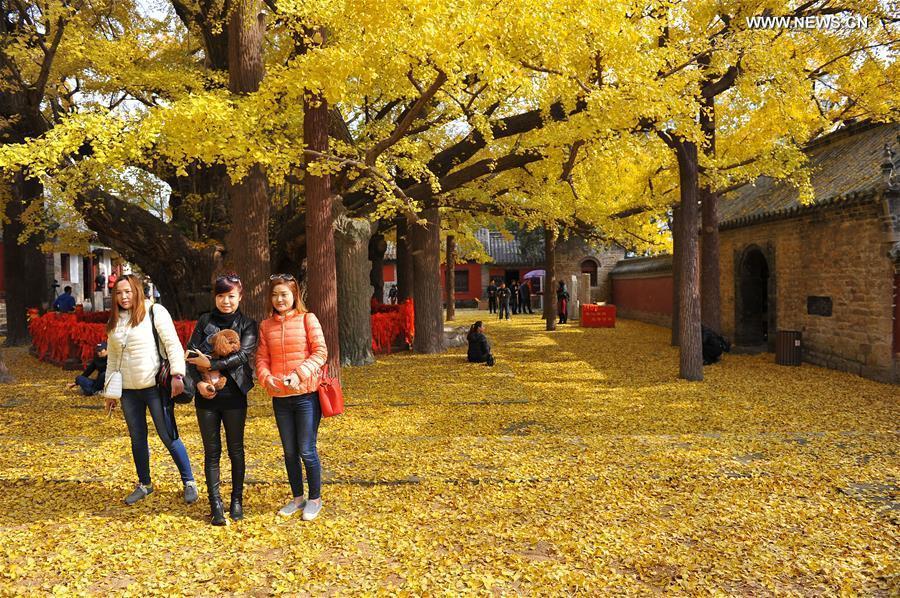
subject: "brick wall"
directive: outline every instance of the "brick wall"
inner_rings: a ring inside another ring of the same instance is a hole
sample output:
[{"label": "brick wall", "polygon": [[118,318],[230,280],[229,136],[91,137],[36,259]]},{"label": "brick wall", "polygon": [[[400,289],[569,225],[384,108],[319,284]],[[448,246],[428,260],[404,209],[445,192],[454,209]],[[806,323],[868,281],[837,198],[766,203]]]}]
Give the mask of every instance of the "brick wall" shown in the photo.
[{"label": "brick wall", "polygon": [[671,273],[661,274],[655,272],[645,275],[617,276],[612,278],[612,303],[616,305],[618,317],[643,321],[671,328],[672,323],[673,295],[673,279]]},{"label": "brick wall", "polygon": [[572,275],[581,276],[581,263],[586,258],[590,258],[596,261],[598,265],[597,285],[591,288],[591,302],[604,301],[609,302],[612,297],[609,273],[625,255],[625,250],[616,245],[606,249],[596,249],[588,245],[583,239],[574,237],[559,241],[556,254],[556,267],[558,276],[563,280],[570,281]]},{"label": "brick wall", "polygon": [[[774,277],[775,329],[789,329],[802,331],[804,360],[828,367],[854,372],[870,378],[900,381],[893,351],[893,316],[894,274],[880,220],[880,205],[872,202],[821,209],[807,215],[721,231],[722,328],[727,336],[734,338],[736,293],[735,269],[747,247],[755,245],[774,258],[770,264],[770,282]],[[807,314],[807,300],[809,296],[831,297],[833,315],[829,317]],[[774,337],[775,330],[770,330],[770,337]]]}]

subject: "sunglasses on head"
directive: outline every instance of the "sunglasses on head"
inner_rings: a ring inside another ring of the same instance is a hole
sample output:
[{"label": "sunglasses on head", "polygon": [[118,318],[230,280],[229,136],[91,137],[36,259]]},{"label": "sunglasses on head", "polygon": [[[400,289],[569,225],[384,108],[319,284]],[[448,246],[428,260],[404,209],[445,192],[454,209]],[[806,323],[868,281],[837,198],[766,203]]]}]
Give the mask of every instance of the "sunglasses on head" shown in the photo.
[{"label": "sunglasses on head", "polygon": [[280,279],[288,281],[294,281],[295,277],[291,274],[287,273],[283,273],[279,274],[274,274],[270,276],[270,282],[275,280]]},{"label": "sunglasses on head", "polygon": [[229,274],[224,274],[217,277],[216,282],[228,281],[233,283],[237,283],[241,282],[240,277],[236,274],[233,273]]}]

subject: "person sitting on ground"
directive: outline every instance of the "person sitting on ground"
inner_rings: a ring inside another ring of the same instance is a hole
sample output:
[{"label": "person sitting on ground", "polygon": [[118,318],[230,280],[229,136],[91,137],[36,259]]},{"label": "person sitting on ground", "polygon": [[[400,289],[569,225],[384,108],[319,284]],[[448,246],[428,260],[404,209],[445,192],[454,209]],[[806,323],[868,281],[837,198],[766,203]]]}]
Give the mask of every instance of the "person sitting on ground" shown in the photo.
[{"label": "person sitting on ground", "polygon": [[489,342],[484,334],[485,328],[482,321],[476,321],[472,326],[467,334],[468,348],[467,357],[469,362],[476,363],[484,363],[489,366],[493,366],[495,362],[494,358],[492,354]]},{"label": "person sitting on ground", "polygon": [[53,309],[65,313],[74,311],[76,305],[76,301],[73,295],[71,294],[72,290],[72,286],[65,286],[62,294],[57,297],[53,304]]},{"label": "person sitting on ground", "polygon": [[701,326],[702,347],[703,361],[704,365],[710,365],[718,362],[724,352],[730,352],[731,345],[724,337],[713,330],[705,326]]},{"label": "person sitting on ground", "polygon": [[[104,386],[107,363],[107,344],[105,341],[95,345],[94,356],[81,375],[77,376],[74,382],[68,385],[69,390],[79,386],[84,396],[92,396],[102,391]],[[90,376],[97,371],[97,377],[93,379]]]}]

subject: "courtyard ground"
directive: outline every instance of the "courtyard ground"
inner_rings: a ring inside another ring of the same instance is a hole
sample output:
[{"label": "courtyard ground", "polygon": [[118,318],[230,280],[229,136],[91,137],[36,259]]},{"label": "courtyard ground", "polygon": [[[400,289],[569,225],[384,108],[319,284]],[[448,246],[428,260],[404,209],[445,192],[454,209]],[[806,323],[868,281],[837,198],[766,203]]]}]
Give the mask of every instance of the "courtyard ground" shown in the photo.
[{"label": "courtyard ground", "polygon": [[[465,363],[465,347],[434,356],[392,354],[369,367],[345,369],[347,415],[322,422],[319,447],[325,471],[323,515],[313,522],[277,518],[274,513],[290,497],[270,400],[254,389],[247,428],[248,487],[245,492],[246,520],[221,529],[210,527],[202,477],[202,450],[192,406],[178,406],[179,422],[201,489],[201,500],[192,506],[183,505],[177,472],[158,439],[150,441],[156,493],[132,508],[121,503],[135,481],[124,420],[104,416],[98,400],[61,390],[71,374],[36,361],[22,349],[3,352],[18,383],[0,390],[0,594],[83,593],[219,595],[394,593],[453,595],[463,593],[506,594],[634,593],[759,595],[768,593],[896,595],[900,592],[900,388],[816,367],[779,367],[770,355],[726,355],[723,363],[707,367],[703,384],[677,381],[677,351],[669,346],[667,329],[621,320],[615,329],[582,329],[571,325],[547,334],[538,315],[500,323],[487,321],[498,364],[493,368]],[[487,314],[463,311],[459,320],[466,324]],[[223,456],[223,480],[229,479],[227,458]]]}]

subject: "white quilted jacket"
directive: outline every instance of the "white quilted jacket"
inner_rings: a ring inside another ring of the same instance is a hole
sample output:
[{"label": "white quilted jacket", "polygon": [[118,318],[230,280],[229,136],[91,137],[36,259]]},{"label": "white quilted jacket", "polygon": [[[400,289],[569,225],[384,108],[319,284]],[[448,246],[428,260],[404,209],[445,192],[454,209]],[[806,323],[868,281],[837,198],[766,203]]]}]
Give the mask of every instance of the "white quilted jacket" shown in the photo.
[{"label": "white quilted jacket", "polygon": [[161,305],[145,301],[146,315],[138,326],[131,328],[130,323],[131,311],[120,310],[119,320],[115,329],[108,337],[108,372],[121,371],[123,389],[140,390],[156,385],[156,375],[159,368],[159,360],[151,327],[150,309],[152,305],[155,324],[160,340],[162,355],[169,358],[172,374],[185,374],[185,355],[169,312]]}]

